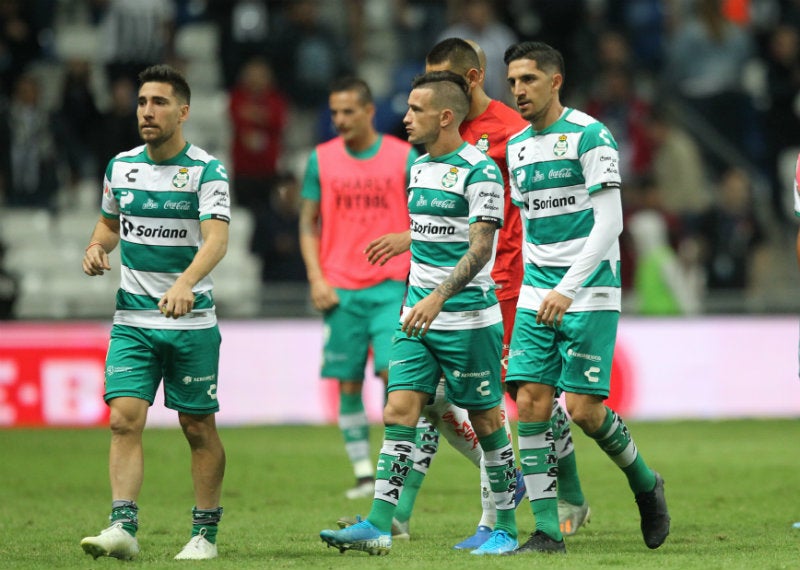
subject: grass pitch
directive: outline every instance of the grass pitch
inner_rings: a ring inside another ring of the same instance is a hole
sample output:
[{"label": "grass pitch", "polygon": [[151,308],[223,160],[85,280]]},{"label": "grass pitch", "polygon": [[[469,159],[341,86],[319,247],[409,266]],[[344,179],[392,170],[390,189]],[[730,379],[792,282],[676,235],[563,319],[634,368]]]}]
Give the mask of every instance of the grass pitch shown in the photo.
[{"label": "grass pitch", "polygon": [[[583,434],[574,434],[583,486],[593,511],[591,523],[567,541],[568,556],[480,557],[452,550],[452,545],[472,533],[480,515],[478,471],[443,442],[418,499],[410,543],[397,542],[388,557],[372,557],[360,552],[339,553],[320,542],[319,530],[334,527],[338,516],[368,513],[370,500],[348,501],[343,495],[352,478],[339,433],[335,427],[284,426],[220,429],[229,456],[223,499],[225,511],[219,535],[220,558],[200,565],[219,569],[280,568],[362,568],[462,570],[466,568],[631,569],[800,569],[800,531],[791,527],[800,517],[800,422],[791,420],[749,420],[745,421],[630,423],[631,431],[646,460],[664,475],[673,531],[664,546],[652,552],[645,547],[639,531],[638,512],[623,475]],[[171,560],[189,538],[192,501],[187,444],[178,430],[152,429],[145,432],[145,482],[140,498],[140,555],[129,564],[105,557],[95,561],[81,551],[79,540],[106,527],[110,502],[107,467],[109,434],[104,430],[3,430],[0,439],[0,568],[26,569],[139,567],[144,568],[176,568],[187,563]],[[534,526],[530,508],[524,503],[516,513],[523,541]],[[373,428],[373,449],[377,452],[383,429]]]}]

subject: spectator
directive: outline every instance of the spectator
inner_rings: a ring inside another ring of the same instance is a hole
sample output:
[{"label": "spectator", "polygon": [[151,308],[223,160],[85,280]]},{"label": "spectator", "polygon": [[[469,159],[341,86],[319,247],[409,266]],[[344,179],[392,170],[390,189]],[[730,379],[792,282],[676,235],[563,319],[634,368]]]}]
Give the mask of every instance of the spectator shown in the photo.
[{"label": "spectator", "polygon": [[602,69],[598,78],[597,88],[593,91],[596,95],[586,102],[586,112],[605,124],[618,142],[620,149],[619,163],[620,173],[624,180],[642,174],[648,170],[652,159],[652,148],[647,136],[645,127],[650,104],[636,93],[632,70],[624,66],[614,65]]},{"label": "spectator", "polygon": [[[107,164],[108,160],[119,152],[142,144],[138,129],[136,115],[136,85],[126,77],[121,77],[114,80],[111,84],[111,104],[109,109],[100,115],[98,134],[95,140],[95,155],[99,166]],[[104,171],[97,172],[100,180],[102,178]]]},{"label": "spectator", "polygon": [[616,29],[623,30],[626,40],[631,46],[631,50],[636,59],[636,65],[644,71],[655,75],[660,71],[663,64],[664,50],[669,24],[669,17],[671,9],[670,3],[662,0],[608,0],[605,20],[607,24]]},{"label": "spectator", "polygon": [[731,168],[721,177],[717,186],[716,202],[700,218],[699,233],[703,243],[703,255],[707,278],[707,286],[710,291],[721,290],[754,292],[757,287],[756,275],[762,274],[767,258],[765,231],[754,214],[751,181],[746,172],[736,168]]},{"label": "spectator", "polygon": [[286,175],[278,178],[270,195],[269,204],[262,204],[256,213],[254,230],[250,245],[250,250],[262,260],[261,279],[263,283],[287,281],[305,283],[306,277],[305,268],[299,246],[299,183],[293,175]]},{"label": "spectator", "polygon": [[454,3],[454,11],[458,19],[440,34],[437,41],[452,37],[462,38],[472,40],[483,48],[488,63],[486,67],[485,91],[489,97],[506,102],[510,102],[510,95],[506,80],[505,71],[500,63],[506,48],[511,44],[517,41],[517,37],[513,30],[497,19],[493,0],[464,0]]},{"label": "spectator", "polygon": [[[698,0],[694,15],[677,28],[670,42],[664,76],[665,89],[678,94],[694,113],[693,121],[701,126],[705,122],[721,140],[743,156],[756,159],[760,156],[759,129],[756,122],[753,102],[742,86],[742,71],[756,55],[752,39],[748,33],[725,19],[721,0]],[[714,166],[716,173],[720,173],[724,168],[715,155],[706,157]]]},{"label": "spectator", "polygon": [[652,172],[655,185],[660,189],[660,201],[664,210],[677,218],[683,231],[691,233],[696,226],[699,215],[708,209],[712,201],[710,185],[702,156],[702,151],[693,138],[678,125],[663,107],[656,105],[651,111],[646,122],[646,134],[653,148],[652,163]]},{"label": "spectator", "polygon": [[275,76],[280,77],[284,90],[294,104],[305,110],[318,110],[327,102],[329,85],[336,78],[349,73],[353,67],[347,44],[330,28],[320,20],[319,7],[317,0],[294,0],[287,4],[279,15],[270,44],[270,58],[275,68]]},{"label": "spectator", "polygon": [[41,103],[39,84],[33,75],[26,74],[19,77],[14,87],[14,94],[4,117],[0,117],[1,128],[9,130],[1,138],[10,141],[2,162],[8,165],[6,199],[8,205],[17,206],[52,207],[58,187],[57,166],[51,117]]},{"label": "spectator", "polygon": [[6,245],[0,241],[0,320],[8,320],[14,318],[14,308],[20,292],[20,286],[19,277],[6,269],[5,264]]},{"label": "spectator", "polygon": [[[74,185],[84,178],[94,177],[97,169],[94,159],[94,147],[101,115],[96,105],[91,85],[91,69],[88,60],[75,59],[67,62],[66,73],[61,93],[60,107],[56,113],[55,124],[58,147],[63,150],[69,170],[70,184]],[[100,134],[105,138],[105,132]]]},{"label": "spectator", "polygon": [[800,146],[800,35],[797,28],[787,25],[780,25],[774,29],[769,38],[766,58],[767,76],[767,90],[769,105],[765,119],[765,138],[768,142],[769,172],[773,190],[772,203],[776,219],[787,220],[785,194],[780,168],[785,153],[790,153],[795,158],[797,154],[797,146]]},{"label": "spectator", "polygon": [[271,17],[273,13],[267,0],[211,0],[208,6],[209,15],[212,21],[217,22],[218,52],[223,74],[224,87],[229,90],[235,85],[243,63],[256,56],[266,53],[268,49]]},{"label": "spectator", "polygon": [[110,81],[126,76],[135,82],[140,71],[151,65],[168,61],[174,56],[174,30],[175,8],[174,0],[107,0],[108,5],[103,16],[104,38],[103,45],[105,49],[106,70]]},{"label": "spectator", "polygon": [[282,146],[283,131],[287,123],[287,103],[283,94],[275,87],[272,66],[260,56],[249,60],[242,68],[237,82],[229,96],[229,112],[233,129],[232,163],[233,171],[233,196],[236,202],[255,211],[268,204]]},{"label": "spectator", "polygon": [[[421,72],[424,67],[420,62],[424,61],[427,52],[441,29],[441,23],[446,20],[448,5],[452,0],[394,0],[395,8],[394,28],[398,37],[398,43],[401,47],[399,56],[403,59],[404,63],[413,67]],[[406,92],[410,81],[403,86]]]},{"label": "spectator", "polygon": [[683,264],[669,242],[668,227],[663,215],[655,209],[643,209],[629,217],[626,223],[634,244],[637,258],[634,279],[635,306],[637,314],[646,315],[668,315],[697,314],[701,308],[702,270],[695,264]]},{"label": "spectator", "polygon": [[35,15],[36,3],[19,0],[3,0],[0,4],[0,85],[2,89],[2,94],[10,95],[13,87],[31,62],[35,61],[41,54],[41,49],[37,38],[38,34]]}]

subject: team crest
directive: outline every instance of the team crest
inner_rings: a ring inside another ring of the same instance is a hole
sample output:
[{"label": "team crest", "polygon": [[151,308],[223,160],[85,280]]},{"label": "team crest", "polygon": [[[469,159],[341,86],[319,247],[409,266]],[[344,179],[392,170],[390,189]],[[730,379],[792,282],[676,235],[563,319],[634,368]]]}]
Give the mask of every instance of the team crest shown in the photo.
[{"label": "team crest", "polygon": [[476,143],[476,147],[483,152],[487,153],[489,149],[489,143],[488,134],[483,133],[479,139]]},{"label": "team crest", "polygon": [[565,155],[568,149],[567,139],[566,135],[561,134],[558,139],[558,140],[555,144],[553,150],[554,155],[559,157]]},{"label": "team crest", "polygon": [[188,184],[189,180],[188,168],[183,167],[179,169],[179,170],[173,178],[172,181],[172,185],[177,189],[182,189]]},{"label": "team crest", "polygon": [[451,188],[457,184],[458,180],[458,169],[455,167],[451,167],[447,173],[443,177],[441,182],[444,188]]}]

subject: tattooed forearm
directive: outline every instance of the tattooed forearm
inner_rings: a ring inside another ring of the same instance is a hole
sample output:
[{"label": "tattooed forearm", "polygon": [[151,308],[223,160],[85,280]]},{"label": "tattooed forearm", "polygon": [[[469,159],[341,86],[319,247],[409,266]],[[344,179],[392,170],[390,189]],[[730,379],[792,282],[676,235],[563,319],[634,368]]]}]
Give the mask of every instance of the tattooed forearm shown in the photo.
[{"label": "tattooed forearm", "polygon": [[494,236],[497,226],[491,222],[475,222],[470,225],[469,232],[469,249],[459,261],[452,272],[435,290],[441,296],[448,299],[460,291],[472,280],[491,258],[494,244]]}]

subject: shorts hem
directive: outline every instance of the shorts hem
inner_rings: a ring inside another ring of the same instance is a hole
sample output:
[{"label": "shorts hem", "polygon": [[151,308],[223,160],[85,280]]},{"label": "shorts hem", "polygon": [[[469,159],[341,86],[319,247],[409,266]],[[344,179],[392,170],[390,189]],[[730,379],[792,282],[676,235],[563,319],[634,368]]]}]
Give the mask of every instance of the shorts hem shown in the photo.
[{"label": "shorts hem", "polygon": [[103,397],[107,405],[110,400],[119,397],[130,397],[147,401],[151,407],[154,403],[154,399],[150,397],[138,392],[128,391],[118,391],[120,392],[105,393]]}]

